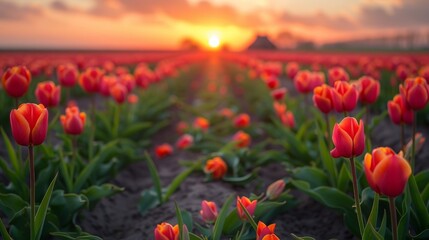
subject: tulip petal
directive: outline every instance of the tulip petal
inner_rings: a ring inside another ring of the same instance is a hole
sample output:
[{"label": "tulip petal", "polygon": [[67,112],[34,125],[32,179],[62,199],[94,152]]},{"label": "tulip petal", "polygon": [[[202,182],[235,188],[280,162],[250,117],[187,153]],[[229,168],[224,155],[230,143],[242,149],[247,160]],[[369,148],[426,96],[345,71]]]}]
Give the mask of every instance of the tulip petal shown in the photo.
[{"label": "tulip petal", "polygon": [[14,110],[11,111],[10,115],[10,119],[12,134],[16,142],[20,145],[24,146],[28,146],[30,143],[30,128],[29,124],[23,115],[18,111],[14,109]]},{"label": "tulip petal", "polygon": [[357,90],[353,87],[350,87],[347,92],[343,95],[343,100],[342,98],[343,103],[344,111],[353,111],[356,106],[358,98],[358,94]]},{"label": "tulip petal", "polygon": [[415,85],[417,86],[413,86],[409,91],[407,96],[407,100],[410,107],[415,110],[419,110],[423,108],[424,108],[428,101],[428,93],[426,89],[423,85]]},{"label": "tulip petal", "polygon": [[392,122],[396,124],[401,124],[401,110],[399,105],[392,101],[389,101],[388,104],[388,113]]},{"label": "tulip petal", "polygon": [[345,157],[347,158],[352,156],[353,154],[353,142],[351,138],[348,133],[344,130],[337,124],[335,124],[332,137],[335,147],[331,152],[331,155],[335,158],[341,157]]},{"label": "tulip petal", "polygon": [[42,144],[46,137],[48,128],[48,111],[47,109],[43,109],[42,112],[37,120],[36,124],[35,124],[31,134],[31,141],[33,145],[38,145]]},{"label": "tulip petal", "polygon": [[364,150],[365,146],[365,138],[363,121],[361,120],[360,119],[359,126],[359,127],[354,137],[353,142],[353,154],[354,156],[358,156],[362,154]]},{"label": "tulip petal", "polygon": [[411,168],[407,161],[399,156],[395,155],[389,158],[386,158],[379,163],[376,167],[373,174],[373,179],[376,184],[380,190],[381,193],[387,196],[391,197],[395,197],[402,194],[408,179],[411,173]]}]

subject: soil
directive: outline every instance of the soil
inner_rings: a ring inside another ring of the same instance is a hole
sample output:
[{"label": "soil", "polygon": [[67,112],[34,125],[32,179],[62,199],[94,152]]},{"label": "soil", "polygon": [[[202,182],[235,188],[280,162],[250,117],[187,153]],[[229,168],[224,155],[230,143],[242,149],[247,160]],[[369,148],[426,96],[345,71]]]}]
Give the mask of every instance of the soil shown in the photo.
[{"label": "soil", "polygon": [[[152,181],[145,162],[139,162],[129,166],[119,173],[112,183],[125,188],[123,192],[101,201],[90,211],[85,212],[81,219],[80,224],[83,230],[101,237],[106,240],[115,239],[131,240],[144,239],[153,239],[153,231],[157,224],[165,221],[173,224],[177,222],[174,207],[175,200],[181,208],[192,213],[194,221],[200,221],[199,213],[201,201],[205,199],[214,201],[220,206],[230,194],[243,195],[248,195],[252,192],[262,192],[254,186],[264,186],[263,190],[269,184],[278,179],[286,177],[284,167],[279,164],[272,164],[261,168],[260,176],[253,184],[249,184],[245,187],[235,187],[230,184],[218,181],[206,182],[201,172],[191,174],[182,184],[167,203],[151,210],[143,216],[139,213],[138,208],[141,191],[152,187]],[[290,232],[300,236],[311,236],[317,239],[356,239],[347,229],[340,214],[322,205],[296,190],[291,192],[298,199],[299,205],[276,219],[276,234],[282,239],[291,239]],[[179,164],[179,160],[190,160],[197,159],[200,155],[184,151],[176,151],[172,156],[159,160],[154,157],[161,180],[164,186],[185,169]],[[387,117],[374,130],[372,136],[373,147],[380,146],[391,146],[398,150],[399,146],[399,127],[393,125]],[[177,111],[173,111],[172,124],[158,133],[152,140],[154,146],[166,142],[173,143],[177,137],[173,134],[175,124],[178,120]],[[418,156],[416,167],[419,171],[427,165],[429,158],[429,142],[427,141]],[[419,126],[418,131],[423,132],[424,136],[429,136],[429,128]],[[406,137],[411,137],[411,129],[406,128]]]}]

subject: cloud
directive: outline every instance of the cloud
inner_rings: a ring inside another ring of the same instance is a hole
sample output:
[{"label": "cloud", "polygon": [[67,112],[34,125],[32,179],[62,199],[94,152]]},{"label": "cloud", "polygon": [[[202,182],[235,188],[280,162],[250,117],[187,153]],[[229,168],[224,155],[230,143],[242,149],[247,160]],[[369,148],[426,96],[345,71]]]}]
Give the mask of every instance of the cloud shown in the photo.
[{"label": "cloud", "polygon": [[299,24],[308,27],[313,27],[315,26],[338,30],[351,30],[356,28],[356,24],[350,19],[344,16],[338,15],[340,16],[329,16],[322,12],[318,12],[314,14],[310,15],[299,15],[295,14],[285,11],[280,16],[279,21],[285,24]]},{"label": "cloud", "polygon": [[14,20],[12,21],[26,20],[35,17],[43,15],[43,9],[35,5],[22,6],[12,2],[4,1],[0,1],[0,20]]}]

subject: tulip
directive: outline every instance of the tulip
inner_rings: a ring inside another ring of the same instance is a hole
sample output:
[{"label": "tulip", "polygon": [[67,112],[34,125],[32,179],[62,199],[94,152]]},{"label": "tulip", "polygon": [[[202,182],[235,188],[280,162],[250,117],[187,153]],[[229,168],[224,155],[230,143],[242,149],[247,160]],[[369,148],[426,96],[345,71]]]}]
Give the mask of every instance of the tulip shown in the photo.
[{"label": "tulip", "polygon": [[96,68],[88,68],[80,75],[79,82],[79,83],[83,90],[89,93],[95,93],[99,92],[100,85],[101,79],[102,78],[104,73],[100,69]]},{"label": "tulip", "polygon": [[339,67],[336,67],[329,69],[328,74],[329,84],[330,82],[331,86],[335,86],[335,82],[340,81],[349,81],[349,76],[348,74],[343,68]]},{"label": "tulip", "polygon": [[61,86],[55,86],[54,82],[50,81],[47,81],[43,82],[39,82],[37,86],[35,92],[36,97],[40,103],[47,107],[55,107],[59,104],[61,92]]},{"label": "tulip", "polygon": [[48,110],[41,104],[24,103],[20,105],[17,109],[13,109],[10,114],[10,120],[12,132],[13,137],[19,145],[26,146],[33,146],[42,144],[45,139],[47,134],[48,124]]},{"label": "tulip", "polygon": [[332,91],[333,91],[331,87],[325,84],[322,85],[317,87],[313,90],[314,95],[313,96],[313,102],[316,107],[322,112],[326,114],[332,111],[333,107]]},{"label": "tulip", "polygon": [[299,66],[298,63],[294,62],[289,62],[286,66],[286,75],[287,75],[289,79],[294,79],[296,74],[297,74],[299,70]]},{"label": "tulip", "polygon": [[3,88],[9,96],[16,98],[19,98],[23,96],[27,91],[29,87],[31,80],[31,74],[29,70],[25,67],[23,66],[16,66],[11,68],[10,68],[5,71],[2,77],[2,82]]},{"label": "tulip", "polygon": [[173,150],[172,146],[170,144],[164,143],[165,144],[158,145],[155,149],[155,153],[158,158],[163,158],[172,154]]},{"label": "tulip", "polygon": [[136,84],[134,76],[130,74],[123,74],[125,75],[120,75],[119,80],[119,82],[125,86],[128,92],[131,92],[134,88]]},{"label": "tulip", "polygon": [[265,81],[266,84],[268,88],[272,90],[277,88],[280,84],[278,79],[274,76],[269,76]]},{"label": "tulip", "polygon": [[325,76],[323,72],[317,71],[313,71],[315,72],[312,72],[310,77],[311,81],[311,91],[315,90],[313,89],[324,84],[325,82]]},{"label": "tulip", "polygon": [[332,135],[332,139],[335,147],[331,152],[332,157],[336,158],[343,157],[348,158],[358,156],[362,154],[364,150],[365,140],[363,120],[360,120],[359,125],[356,119],[352,117],[345,117],[339,124],[335,124]]},{"label": "tulip", "polygon": [[236,141],[236,146],[240,148],[248,147],[249,146],[251,142],[251,138],[250,135],[242,131],[238,131],[232,138],[235,143]]},{"label": "tulip", "polygon": [[392,122],[398,125],[401,124],[407,124],[411,125],[413,121],[414,117],[412,110],[408,109],[404,101],[402,96],[398,94],[393,98],[394,99],[390,101],[389,100],[387,105],[388,109],[389,116]]},{"label": "tulip", "polygon": [[192,135],[188,134],[184,134],[178,139],[176,143],[176,147],[179,149],[185,149],[191,146],[192,145],[194,140]]},{"label": "tulip", "polygon": [[171,224],[164,222],[160,223],[162,224],[158,224],[154,231],[155,240],[177,240],[179,237],[179,229],[178,225],[175,225],[174,228]]},{"label": "tulip", "polygon": [[408,108],[415,111],[422,109],[425,107],[429,100],[429,86],[426,82],[426,80],[422,77],[418,77],[414,78],[407,78],[404,85],[400,84],[400,92]]},{"label": "tulip", "polygon": [[287,92],[287,89],[285,88],[278,88],[278,89],[271,91],[271,95],[273,99],[279,101],[283,99]]},{"label": "tulip", "polygon": [[[266,238],[264,237],[271,235],[275,235],[274,233],[276,225],[277,224],[271,224],[267,226],[266,225],[266,224],[261,221],[259,221],[257,227],[256,236],[256,240],[268,239]],[[274,236],[269,236],[272,237]],[[269,239],[271,238],[267,238]]]},{"label": "tulip", "polygon": [[195,118],[195,119],[193,123],[194,128],[201,129],[203,131],[207,131],[210,125],[209,121],[206,118],[202,117],[199,117]]},{"label": "tulip", "polygon": [[409,69],[405,66],[403,65],[399,65],[396,69],[396,76],[400,78],[403,81],[408,78],[411,74]]},{"label": "tulip", "polygon": [[187,123],[183,121],[181,121],[177,123],[176,128],[176,132],[179,134],[183,134],[189,127]]},{"label": "tulip", "polygon": [[336,84],[335,85],[331,92],[332,96],[333,104],[334,107],[337,112],[348,112],[353,110],[356,106],[358,99],[358,92],[355,87],[347,82],[342,81],[338,81],[334,83]]},{"label": "tulip", "polygon": [[274,110],[277,115],[277,116],[281,116],[282,114],[286,113],[287,109],[287,106],[285,104],[277,102],[276,100],[273,104],[273,106]]},{"label": "tulip", "polygon": [[280,196],[284,189],[286,184],[284,180],[280,179],[281,180],[278,180],[269,185],[266,191],[266,196],[267,196],[269,200],[274,200],[278,198]]},{"label": "tulip", "polygon": [[218,215],[218,212],[216,203],[214,202],[203,200],[201,203],[201,207],[200,214],[203,220],[207,223],[214,223]]},{"label": "tulip", "polygon": [[107,97],[111,95],[111,89],[118,81],[117,77],[109,75],[107,76],[103,76],[100,81],[99,92],[101,95]]},{"label": "tulip", "polygon": [[65,87],[71,87],[75,85],[78,79],[79,74],[78,70],[76,66],[72,64],[67,64],[63,65],[59,65],[57,68],[57,77],[60,84],[61,85]]},{"label": "tulip", "polygon": [[427,84],[429,84],[429,65],[425,65],[427,66],[423,66],[419,71],[419,76],[420,76],[426,79]]},{"label": "tulip", "polygon": [[301,93],[306,94],[310,92],[314,89],[314,86],[312,84],[312,74],[310,71],[306,70],[301,70],[303,71],[299,71],[295,76],[294,81],[295,89],[296,87],[297,91]]},{"label": "tulip", "polygon": [[128,103],[133,104],[137,104],[139,100],[139,97],[135,94],[129,94],[127,97],[127,99]]},{"label": "tulip", "polygon": [[229,108],[221,108],[223,109],[219,110],[219,113],[222,117],[227,118],[232,118],[234,116],[234,112]]},{"label": "tulip", "polygon": [[84,112],[80,112],[78,107],[74,106],[70,107],[67,107],[65,111],[66,114],[60,116],[60,120],[65,132],[68,134],[73,135],[78,135],[82,133],[83,132],[86,120],[86,115]]},{"label": "tulip", "polygon": [[243,209],[243,207],[246,209],[250,216],[253,216],[255,210],[257,205],[257,200],[254,200],[252,201],[248,198],[244,196],[240,198],[237,195],[237,203],[236,201],[237,208],[237,212],[240,219],[245,220],[247,219],[247,217]]},{"label": "tulip", "polygon": [[249,126],[250,124],[250,116],[248,114],[244,113],[242,114],[240,114],[234,118],[234,126],[237,128],[245,128]]},{"label": "tulip", "polygon": [[227,170],[228,169],[226,164],[223,159],[219,157],[215,157],[215,158],[208,160],[205,166],[204,171],[206,174],[210,174],[213,178],[214,179],[220,179],[226,174]]},{"label": "tulip", "polygon": [[380,83],[372,78],[373,77],[363,76],[358,80],[359,88],[360,88],[359,95],[359,100],[364,104],[370,104],[374,103],[377,99],[380,93]]},{"label": "tulip", "polygon": [[403,191],[408,179],[411,174],[411,168],[408,162],[403,157],[402,151],[398,155],[390,147],[380,147],[373,150],[372,154],[366,153],[364,160],[364,167],[366,178],[371,188],[377,193],[391,197],[399,196]]},{"label": "tulip", "polygon": [[128,92],[127,88],[123,84],[118,82],[119,83],[114,84],[112,88],[111,86],[110,93],[111,95],[116,102],[116,103],[120,104],[124,103],[127,97]]},{"label": "tulip", "polygon": [[268,234],[266,235],[261,239],[264,240],[279,240],[281,239],[276,236],[278,235],[272,234]]},{"label": "tulip", "polygon": [[290,111],[286,111],[286,112],[280,115],[279,117],[283,125],[288,128],[294,128],[295,126],[295,121],[293,113]]}]

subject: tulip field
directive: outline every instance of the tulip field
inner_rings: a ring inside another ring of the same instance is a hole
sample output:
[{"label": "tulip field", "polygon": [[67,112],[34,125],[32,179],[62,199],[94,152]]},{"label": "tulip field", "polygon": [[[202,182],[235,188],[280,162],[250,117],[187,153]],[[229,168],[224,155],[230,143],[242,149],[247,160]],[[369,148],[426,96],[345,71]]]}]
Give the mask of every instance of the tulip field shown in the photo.
[{"label": "tulip field", "polygon": [[429,135],[429,54],[414,52],[334,52],[264,51],[230,52],[225,51],[99,52],[27,52],[1,52],[0,59],[0,132],[0,239],[66,239],[92,240],[101,239],[209,240],[342,239],[429,239],[429,145],[425,140]]}]

